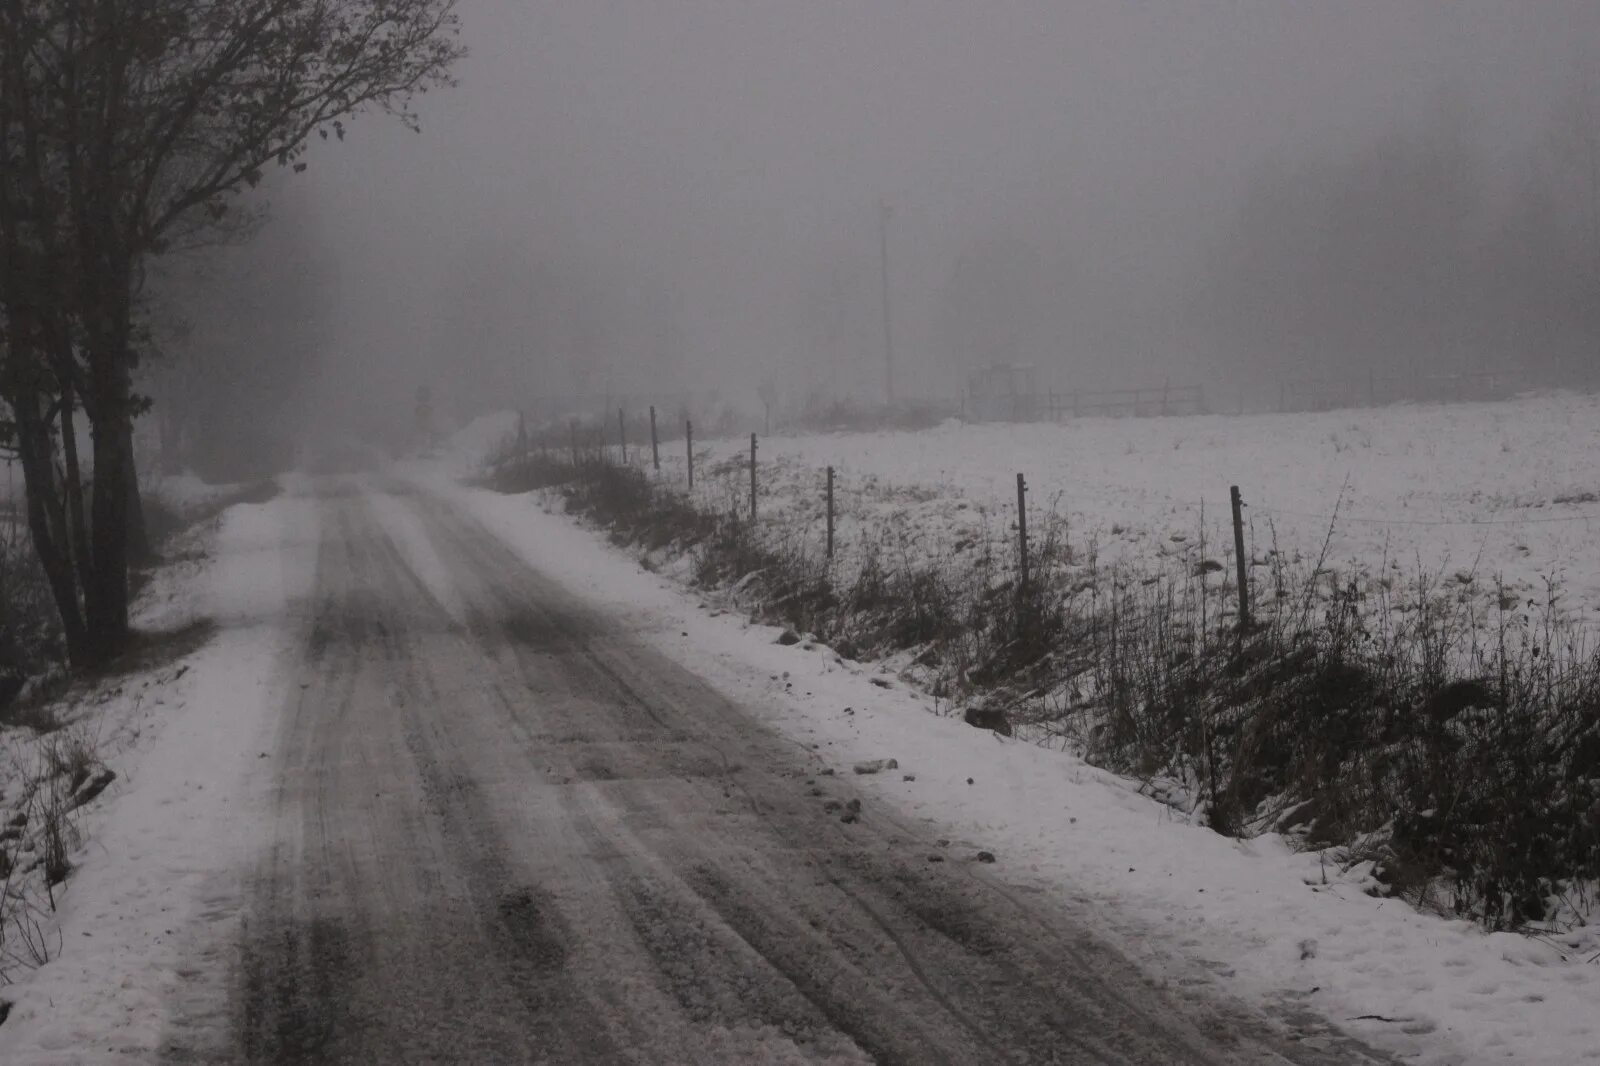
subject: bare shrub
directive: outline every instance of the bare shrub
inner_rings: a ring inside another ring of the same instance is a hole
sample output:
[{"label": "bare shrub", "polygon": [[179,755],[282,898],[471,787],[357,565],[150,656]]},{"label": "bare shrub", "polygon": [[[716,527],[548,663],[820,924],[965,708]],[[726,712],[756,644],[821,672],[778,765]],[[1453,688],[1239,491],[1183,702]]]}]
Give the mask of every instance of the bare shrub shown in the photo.
[{"label": "bare shrub", "polygon": [[75,792],[90,776],[94,768],[100,764],[98,739],[85,725],[77,725],[62,730],[48,737],[43,745],[42,751],[47,771],[51,779],[65,779],[68,792]]},{"label": "bare shrub", "polygon": [[47,888],[63,883],[71,870],[70,854],[77,842],[77,831],[72,819],[65,789],[54,781],[45,788],[43,801],[39,804],[40,826],[39,833],[40,863]]}]

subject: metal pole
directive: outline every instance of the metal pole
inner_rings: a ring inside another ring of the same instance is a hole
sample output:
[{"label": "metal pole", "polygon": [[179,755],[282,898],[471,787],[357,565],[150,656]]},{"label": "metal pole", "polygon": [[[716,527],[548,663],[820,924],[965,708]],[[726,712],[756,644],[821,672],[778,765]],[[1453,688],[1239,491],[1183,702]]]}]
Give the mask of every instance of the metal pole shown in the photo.
[{"label": "metal pole", "polygon": [[828,558],[832,559],[834,555],[835,509],[835,474],[834,467],[828,466],[826,470],[826,500],[827,532],[826,553]]},{"label": "metal pole", "polygon": [[1019,472],[1016,476],[1019,537],[1019,577],[1018,586],[1019,596],[1025,592],[1029,577],[1029,572],[1026,503],[1026,485],[1024,475]]},{"label": "metal pole", "polygon": [[572,464],[575,468],[579,465],[578,430],[577,420],[573,419],[570,424],[570,439],[572,460]]},{"label": "metal pole", "polygon": [[656,410],[655,406],[651,405],[649,409],[653,469],[659,473],[660,465]]},{"label": "metal pole", "polygon": [[753,527],[757,516],[757,435],[752,432],[750,439],[750,520]]},{"label": "metal pole", "polygon": [[1230,488],[1238,593],[1238,605],[1239,627],[1241,632],[1248,630],[1250,623],[1250,613],[1247,578],[1247,563],[1244,551],[1244,533],[1242,515],[1243,504],[1239,488],[1236,484]]},{"label": "metal pole", "polygon": [[621,460],[624,465],[628,460],[627,454],[626,437],[625,416],[623,408],[619,407],[618,411],[619,427],[619,443],[621,451]]},{"label": "metal pole", "polygon": [[685,425],[688,483],[688,489],[692,491],[694,484],[694,464],[693,447],[692,420],[685,419]]}]

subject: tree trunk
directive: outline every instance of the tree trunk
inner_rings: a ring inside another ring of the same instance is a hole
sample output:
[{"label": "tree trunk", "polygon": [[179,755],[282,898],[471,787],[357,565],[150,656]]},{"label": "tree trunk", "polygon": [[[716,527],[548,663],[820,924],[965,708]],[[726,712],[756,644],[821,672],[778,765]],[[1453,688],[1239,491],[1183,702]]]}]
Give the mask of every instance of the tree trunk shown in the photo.
[{"label": "tree trunk", "polygon": [[20,395],[14,393],[8,398],[17,425],[17,451],[23,468],[29,530],[34,547],[49,585],[62,626],[70,663],[76,667],[85,665],[93,658],[66,534],[67,521],[56,481],[54,448],[49,425],[41,412],[39,395],[32,393]]},{"label": "tree trunk", "polygon": [[133,428],[131,261],[116,247],[91,247],[81,261],[84,265],[81,294],[87,378],[84,406],[92,422],[93,462],[90,527],[91,578],[84,590],[89,650],[96,661],[108,661],[126,648],[129,632],[129,590],[131,505],[135,499],[130,476],[133,470],[132,433]]},{"label": "tree trunk", "polygon": [[[89,652],[98,661],[107,661],[123,649],[128,635],[129,513],[130,494],[127,475],[131,465],[131,421],[124,409],[116,412],[114,403],[100,404],[101,417],[93,429],[94,478],[92,492],[91,534],[92,578],[85,591]],[[99,384],[101,390],[114,389],[116,376],[126,380],[126,368],[111,367]],[[107,391],[101,391],[101,400],[107,398]]]},{"label": "tree trunk", "polygon": [[85,588],[92,579],[92,559],[87,522],[84,507],[84,489],[78,452],[75,420],[73,416],[75,399],[73,391],[69,385],[63,388],[61,404],[61,437],[65,468],[66,517],[70,528],[70,541],[80,582]]}]

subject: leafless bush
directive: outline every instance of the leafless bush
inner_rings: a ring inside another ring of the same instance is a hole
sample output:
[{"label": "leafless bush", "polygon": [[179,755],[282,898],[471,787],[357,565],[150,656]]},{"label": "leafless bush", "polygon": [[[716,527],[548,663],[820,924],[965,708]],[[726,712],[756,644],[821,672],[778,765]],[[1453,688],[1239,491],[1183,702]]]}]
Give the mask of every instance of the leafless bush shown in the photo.
[{"label": "leafless bush", "polygon": [[80,843],[74,812],[88,769],[77,765],[88,741],[51,737],[35,753],[34,763],[18,765],[25,802],[0,830],[0,984],[9,983],[15,971],[44,965],[60,951],[60,933],[49,913],[54,910],[54,890],[71,872],[70,854]]},{"label": "leafless bush", "polygon": [[77,842],[77,831],[72,819],[65,788],[53,780],[44,790],[44,796],[38,807],[40,863],[46,887],[50,888],[65,881],[71,869],[70,855]]},{"label": "leafless bush", "polygon": [[51,781],[64,780],[68,791],[75,792],[88,780],[94,768],[100,764],[98,737],[85,725],[80,724],[62,730],[47,737],[42,746],[42,755]]},{"label": "leafless bush", "polygon": [[1318,566],[1303,575],[1274,575],[1297,589],[1252,632],[1195,624],[1193,610],[1175,606],[1184,595],[1172,578],[1149,585],[1121,580],[1100,618],[1088,696],[1067,711],[1087,757],[1110,768],[1178,781],[1213,828],[1235,834],[1281,829],[1319,847],[1360,845],[1388,886],[1503,928],[1545,918],[1556,901],[1600,880],[1600,659],[1584,646],[1581,629],[1560,617],[1553,602],[1516,604],[1502,593],[1493,612],[1440,590],[1436,578],[1423,572],[1394,593]]}]

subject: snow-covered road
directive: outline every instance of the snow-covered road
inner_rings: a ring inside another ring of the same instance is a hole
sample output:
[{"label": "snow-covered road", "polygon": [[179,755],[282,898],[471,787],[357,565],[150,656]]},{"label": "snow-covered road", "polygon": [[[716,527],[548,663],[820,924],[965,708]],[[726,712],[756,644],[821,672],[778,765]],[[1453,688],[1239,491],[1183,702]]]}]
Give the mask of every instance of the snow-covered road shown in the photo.
[{"label": "snow-covered road", "polygon": [[186,982],[167,1031],[167,1061],[318,1062],[1060,1062],[1129,1063],[1366,1061],[1346,1042],[1304,1041],[1243,1006],[1193,992],[1160,991],[1063,900],[1009,889],[975,854],[828,769],[812,749],[783,737],[549,573],[538,572],[443,495],[370,479],[314,489],[322,537],[315,586],[276,751],[271,815],[243,888],[235,951],[193,937],[192,967],[217,971]]}]

